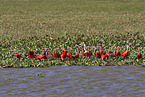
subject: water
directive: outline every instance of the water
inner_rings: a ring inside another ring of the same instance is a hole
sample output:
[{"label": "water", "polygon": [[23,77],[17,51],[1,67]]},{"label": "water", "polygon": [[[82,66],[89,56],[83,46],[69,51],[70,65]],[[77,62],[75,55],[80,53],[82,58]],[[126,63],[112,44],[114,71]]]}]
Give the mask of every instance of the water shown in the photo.
[{"label": "water", "polygon": [[[80,66],[67,66],[69,67],[61,66],[54,66],[56,67],[42,68],[19,68],[15,69],[15,68],[0,69],[0,95],[1,97],[14,96],[35,96],[33,97],[44,96],[42,97],[49,96],[54,97],[58,96],[65,97],[65,96],[70,97],[92,97],[96,96],[111,97],[123,97],[121,96],[132,97],[136,96],[143,97],[145,94],[145,67],[138,66],[134,67],[128,66],[104,66],[100,67],[96,66],[88,66],[84,67]],[[43,77],[39,77],[36,75],[41,74],[45,76]]]}]

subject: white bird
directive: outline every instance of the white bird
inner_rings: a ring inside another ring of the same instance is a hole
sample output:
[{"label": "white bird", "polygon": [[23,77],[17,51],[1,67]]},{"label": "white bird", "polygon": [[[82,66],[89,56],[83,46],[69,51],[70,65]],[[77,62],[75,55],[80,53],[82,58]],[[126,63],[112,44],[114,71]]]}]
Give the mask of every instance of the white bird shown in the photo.
[{"label": "white bird", "polygon": [[48,54],[48,51],[46,49],[46,55],[47,59],[53,59],[55,57],[52,55]]}]

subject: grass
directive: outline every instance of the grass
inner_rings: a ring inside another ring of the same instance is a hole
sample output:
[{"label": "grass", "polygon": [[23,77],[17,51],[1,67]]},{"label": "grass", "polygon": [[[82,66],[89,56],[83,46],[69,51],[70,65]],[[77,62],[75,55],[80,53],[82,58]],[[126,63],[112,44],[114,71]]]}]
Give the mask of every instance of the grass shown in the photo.
[{"label": "grass", "polygon": [[[7,66],[5,67],[12,65],[12,67],[20,68],[29,67],[45,67],[61,65],[66,66],[72,66],[76,65],[81,66],[95,65],[100,66],[109,65],[118,65],[116,66],[125,65],[137,65],[144,64],[145,42],[145,0],[40,0],[1,0],[0,3],[0,49],[0,67]],[[42,54],[42,48],[47,48],[51,51],[55,48],[59,48],[58,52],[61,52],[62,42],[67,46],[72,47],[72,53],[75,49],[75,44],[78,44],[80,48],[85,44],[92,47],[91,50],[94,55],[94,48],[102,43],[103,49],[107,49],[111,47],[113,51],[115,46],[121,46],[121,52],[126,51],[126,45],[131,45],[131,50],[129,59],[125,60],[119,59],[110,59],[107,61],[102,61],[95,58],[91,59],[86,58],[82,59],[82,58],[75,61],[69,60],[63,62],[59,60],[50,60],[40,61],[33,59],[20,60],[16,60],[14,53],[16,52],[20,53],[24,56],[28,55],[27,54],[27,46],[29,46],[34,52],[37,48],[38,50],[37,54]],[[138,52],[137,47],[141,47],[143,55],[143,59],[139,60],[135,59]],[[130,44],[125,43],[137,32],[139,32],[139,34],[131,40]],[[134,60],[133,63],[127,61],[129,60]]]}]

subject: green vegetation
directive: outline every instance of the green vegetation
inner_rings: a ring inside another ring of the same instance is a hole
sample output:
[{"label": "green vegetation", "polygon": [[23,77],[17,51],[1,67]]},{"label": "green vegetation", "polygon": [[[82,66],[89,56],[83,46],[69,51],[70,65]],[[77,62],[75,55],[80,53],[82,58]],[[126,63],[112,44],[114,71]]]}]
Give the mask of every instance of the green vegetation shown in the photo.
[{"label": "green vegetation", "polygon": [[5,81],[9,81],[12,82],[14,80],[10,78]]},{"label": "green vegetation", "polygon": [[[142,53],[145,53],[145,0],[1,0],[0,3],[0,63],[0,67],[12,67],[16,68],[33,67],[38,67],[61,66],[59,65],[68,66],[75,66],[73,65],[81,66],[98,65],[96,66],[113,65],[118,65],[116,66],[125,65],[139,65],[144,64],[144,54],[142,59],[138,61],[136,57],[138,52],[137,47],[141,47]],[[40,55],[42,54],[42,48],[47,48],[51,51],[56,48],[59,48],[58,51],[60,53],[62,49],[62,42],[67,46],[64,47],[70,46],[72,49],[71,53],[75,51],[75,44],[78,44],[81,50],[84,42],[88,46],[92,47],[91,50],[94,55],[94,48],[101,44],[103,49],[108,49],[110,46],[112,51],[114,50],[114,47],[121,46],[121,52],[126,51],[126,46],[130,45],[131,49],[129,59],[125,60],[121,58],[117,59],[110,59],[106,61],[99,60],[95,57],[91,59],[87,58],[81,58],[77,60],[69,60],[65,61],[57,60],[48,60],[40,61],[33,59],[17,60],[15,57],[15,52],[22,54],[24,56],[28,55],[27,46],[29,46],[31,50],[36,51],[38,48],[37,54]],[[127,42],[137,31],[139,34],[131,40],[129,44]],[[134,60],[134,62],[127,62],[131,60]]]},{"label": "green vegetation", "polygon": [[37,74],[37,75],[34,76],[36,77],[45,77],[45,76],[41,74]]}]

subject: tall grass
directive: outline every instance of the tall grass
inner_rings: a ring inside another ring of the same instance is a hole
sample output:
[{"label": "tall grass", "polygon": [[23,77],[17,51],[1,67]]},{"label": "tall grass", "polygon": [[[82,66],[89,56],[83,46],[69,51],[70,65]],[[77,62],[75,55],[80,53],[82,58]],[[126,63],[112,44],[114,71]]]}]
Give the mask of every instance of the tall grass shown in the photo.
[{"label": "tall grass", "polygon": [[[136,47],[141,47],[143,53],[144,55],[145,45],[145,0],[40,0],[1,0],[0,3],[0,48],[0,59],[1,67],[7,65],[13,64],[13,67],[26,67],[30,65],[37,67],[38,64],[41,64],[38,66],[63,65],[96,65],[104,65],[108,64],[113,65],[124,65],[126,61],[117,59],[114,60],[110,59],[112,61],[103,62],[95,58],[91,59],[85,59],[89,61],[84,61],[84,59],[80,59],[76,61],[67,61],[63,62],[59,61],[42,61],[40,62],[34,59],[32,60],[29,59],[20,61],[15,59],[14,53],[16,52],[20,53],[24,56],[26,56],[28,51],[26,47],[29,46],[33,50],[38,49],[38,54],[42,55],[42,48],[48,47],[51,52],[55,48],[59,48],[59,52],[61,52],[61,44],[64,43],[68,46],[72,47],[72,52],[74,52],[76,42],[81,48],[84,43],[92,47],[99,45],[102,43],[103,49],[107,49],[111,47],[113,51],[115,46],[121,46],[122,52],[126,50],[127,40],[133,36],[137,32],[141,32],[137,36],[133,38],[130,44],[131,47],[130,58],[132,58],[127,60],[136,60],[136,55],[138,52]],[[144,56],[143,55],[143,59],[139,61],[134,62],[133,64],[143,64]],[[94,54],[94,50],[93,48],[91,50]],[[91,60],[95,60],[94,64]]]}]

